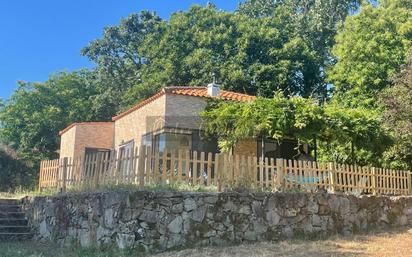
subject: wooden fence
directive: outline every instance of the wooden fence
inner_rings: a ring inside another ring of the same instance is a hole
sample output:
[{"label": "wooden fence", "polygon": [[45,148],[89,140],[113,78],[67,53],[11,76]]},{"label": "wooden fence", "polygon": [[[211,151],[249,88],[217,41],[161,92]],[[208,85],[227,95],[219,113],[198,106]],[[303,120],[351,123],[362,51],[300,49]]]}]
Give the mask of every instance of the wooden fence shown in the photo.
[{"label": "wooden fence", "polygon": [[120,155],[115,151],[88,155],[84,158],[71,159],[71,158],[43,161],[40,167],[39,189],[48,188],[58,188],[64,191],[69,187],[79,186],[89,188],[95,188],[105,185],[134,184],[142,187],[151,183],[158,183],[171,184],[177,182],[195,185],[216,186],[219,191],[229,188],[259,188],[268,190],[288,190],[311,191],[322,189],[332,192],[346,192],[355,194],[392,195],[412,195],[411,175],[410,171],[403,171],[369,167],[362,167],[336,164],[332,163],[324,164],[312,162],[278,159],[259,158],[255,157],[225,154],[216,154],[184,150],[166,150],[160,153],[144,146],[126,152]]}]

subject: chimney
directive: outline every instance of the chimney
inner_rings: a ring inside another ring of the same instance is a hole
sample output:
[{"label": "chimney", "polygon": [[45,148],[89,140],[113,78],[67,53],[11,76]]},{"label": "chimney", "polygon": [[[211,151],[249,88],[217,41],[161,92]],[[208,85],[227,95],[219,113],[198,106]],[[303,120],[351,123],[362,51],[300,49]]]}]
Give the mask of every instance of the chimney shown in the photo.
[{"label": "chimney", "polygon": [[213,97],[217,97],[219,95],[220,91],[220,87],[219,85],[214,83],[211,83],[207,85],[207,92],[209,96]]}]

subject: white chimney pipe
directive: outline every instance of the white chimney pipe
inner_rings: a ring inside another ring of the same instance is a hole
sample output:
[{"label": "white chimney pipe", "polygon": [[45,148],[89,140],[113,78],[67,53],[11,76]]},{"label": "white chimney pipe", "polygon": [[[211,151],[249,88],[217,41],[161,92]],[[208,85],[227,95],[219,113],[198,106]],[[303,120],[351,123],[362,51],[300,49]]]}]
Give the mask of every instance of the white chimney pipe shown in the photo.
[{"label": "white chimney pipe", "polygon": [[219,85],[214,83],[211,83],[207,85],[207,92],[209,96],[213,97],[217,97],[219,95],[220,91],[220,87]]}]

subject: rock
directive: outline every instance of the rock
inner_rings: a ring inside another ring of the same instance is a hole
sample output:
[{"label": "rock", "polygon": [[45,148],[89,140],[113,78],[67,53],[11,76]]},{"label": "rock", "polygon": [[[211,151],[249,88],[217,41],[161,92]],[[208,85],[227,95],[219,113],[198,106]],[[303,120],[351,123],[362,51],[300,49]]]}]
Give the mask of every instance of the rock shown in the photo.
[{"label": "rock", "polygon": [[308,213],[314,214],[318,213],[319,208],[318,204],[313,201],[309,201],[308,203],[307,210],[310,212]]},{"label": "rock", "polygon": [[318,214],[321,215],[326,215],[330,214],[330,210],[329,206],[325,205],[320,205],[319,207]]},{"label": "rock", "polygon": [[142,214],[139,217],[140,220],[149,223],[157,223],[158,221],[158,212],[146,210],[143,210]]},{"label": "rock", "polygon": [[174,214],[178,214],[182,213],[184,206],[183,208],[183,203],[178,203],[180,204],[176,204],[172,206],[171,211]]},{"label": "rock", "polygon": [[172,234],[171,236],[170,234],[167,242],[167,246],[166,246],[168,249],[178,247],[183,245],[184,244],[184,240],[182,236],[183,235],[177,234]]},{"label": "rock", "polygon": [[110,230],[106,229],[101,226],[99,226],[96,231],[96,237],[97,241],[98,241],[102,240],[105,237],[110,236]]},{"label": "rock", "polygon": [[181,232],[183,228],[183,218],[180,216],[178,216],[167,226],[169,231],[172,233],[177,234]]},{"label": "rock", "polygon": [[92,245],[92,243],[90,239],[90,233],[89,231],[85,229],[81,229],[79,233],[80,245],[83,247],[91,247]]},{"label": "rock", "polygon": [[247,230],[244,234],[244,238],[249,241],[255,241],[257,240],[257,236],[255,232],[250,230]]},{"label": "rock", "polygon": [[312,215],[311,219],[313,227],[321,227],[322,225],[322,220],[318,215],[314,214],[315,215]]},{"label": "rock", "polygon": [[298,210],[296,209],[290,208],[292,209],[286,209],[283,214],[284,217],[296,217],[298,212]]},{"label": "rock", "polygon": [[49,230],[48,229],[47,223],[46,220],[43,220],[39,225],[39,232],[41,236],[41,237],[49,239],[51,234]]},{"label": "rock", "polygon": [[184,201],[184,207],[185,211],[191,211],[195,209],[196,207],[197,209],[197,205],[195,200],[191,198],[186,198]]},{"label": "rock", "polygon": [[119,248],[120,249],[124,249],[131,248],[133,245],[135,241],[135,236],[130,234],[126,234],[120,233],[119,235],[118,233],[117,239],[116,241]]},{"label": "rock", "polygon": [[204,220],[206,212],[206,208],[208,207],[205,206],[201,206],[203,207],[200,207],[196,209],[192,212],[192,220],[197,221],[195,222],[200,222],[200,223]]},{"label": "rock", "polygon": [[143,228],[139,228],[135,231],[134,236],[135,234],[135,238],[136,242],[138,240],[144,239],[146,236],[145,229]]},{"label": "rock", "polygon": [[349,199],[348,199],[344,197],[340,197],[339,200],[340,198],[340,212],[342,216],[347,214],[350,213],[350,203]]},{"label": "rock", "polygon": [[261,234],[266,232],[268,228],[264,223],[256,221],[254,221],[253,224],[254,231],[258,234]]},{"label": "rock", "polygon": [[247,215],[251,214],[251,209],[249,205],[244,205],[239,208],[238,213],[242,214],[246,214]]},{"label": "rock", "polygon": [[109,228],[113,228],[114,226],[114,218],[113,220],[114,214],[114,210],[112,209],[106,209],[104,212],[104,223],[105,227]]},{"label": "rock", "polygon": [[204,202],[208,204],[215,204],[218,200],[218,196],[216,195],[212,195],[214,196],[209,196],[204,198]]},{"label": "rock", "polygon": [[255,201],[253,201],[252,204],[252,210],[253,214],[257,217],[262,217],[263,215],[263,210],[261,202]]},{"label": "rock", "polygon": [[268,225],[272,227],[278,225],[281,217],[279,216],[275,210],[270,210],[270,211],[266,213],[266,220],[268,221]]},{"label": "rock", "polygon": [[403,215],[399,218],[398,222],[400,226],[404,226],[408,225],[408,221],[407,216]]},{"label": "rock", "polygon": [[172,206],[172,204],[171,200],[170,200],[166,198],[159,198],[157,201],[160,205],[167,206],[167,207]]},{"label": "rock", "polygon": [[236,205],[231,201],[226,202],[223,206],[223,210],[226,211],[232,211],[236,210]]},{"label": "rock", "polygon": [[211,230],[207,231],[206,233],[204,233],[203,237],[207,237],[208,238],[209,237],[216,236],[216,234],[217,234],[215,230]]},{"label": "rock", "polygon": [[390,222],[386,214],[382,214],[382,215],[379,219],[379,221],[381,221],[387,224],[391,223]]}]

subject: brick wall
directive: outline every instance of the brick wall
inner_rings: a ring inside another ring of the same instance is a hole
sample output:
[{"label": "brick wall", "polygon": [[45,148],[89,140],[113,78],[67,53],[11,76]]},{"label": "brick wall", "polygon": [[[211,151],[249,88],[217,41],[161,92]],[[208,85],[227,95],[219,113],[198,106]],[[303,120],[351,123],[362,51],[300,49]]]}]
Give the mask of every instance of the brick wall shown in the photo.
[{"label": "brick wall", "polygon": [[115,121],[115,134],[114,147],[116,148],[123,143],[132,140],[134,140],[136,146],[141,145],[141,137],[149,131],[152,131],[158,129],[163,128],[164,124],[165,106],[167,96],[163,95],[152,102],[147,104],[125,116]]},{"label": "brick wall", "polygon": [[173,127],[195,129],[199,129],[201,125],[201,120],[200,113],[204,110],[207,105],[207,102],[205,98],[190,96],[170,94],[167,94],[166,99],[166,127]]},{"label": "brick wall", "polygon": [[131,113],[115,121],[115,138],[114,143],[116,148],[123,143],[132,140],[134,140],[136,146],[140,145],[142,135],[167,127],[171,127],[197,129],[200,127],[201,121],[199,114],[206,107],[207,103],[204,98],[171,94],[166,94],[145,105]]},{"label": "brick wall", "polygon": [[90,123],[78,124],[66,132],[61,136],[61,149],[60,158],[67,157],[77,158],[78,157],[84,156],[86,147],[95,148],[112,149],[113,143],[114,124],[110,122],[111,123]]},{"label": "brick wall", "polygon": [[75,138],[77,126],[74,126],[63,134],[61,135],[60,150],[60,158],[67,157],[73,157],[75,145]]}]

